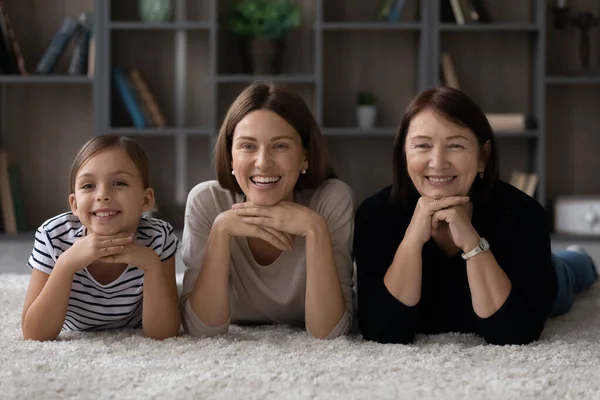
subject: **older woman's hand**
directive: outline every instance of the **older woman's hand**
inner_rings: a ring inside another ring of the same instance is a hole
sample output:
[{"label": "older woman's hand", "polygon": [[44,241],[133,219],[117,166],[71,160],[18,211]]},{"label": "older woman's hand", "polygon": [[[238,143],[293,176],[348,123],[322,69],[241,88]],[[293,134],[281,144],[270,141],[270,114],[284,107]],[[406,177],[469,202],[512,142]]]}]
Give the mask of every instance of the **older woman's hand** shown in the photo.
[{"label": "older woman's hand", "polygon": [[232,208],[238,216],[240,216],[245,223],[269,228],[292,235],[305,236],[316,229],[326,225],[326,220],[317,213],[309,208],[293,202],[283,201],[275,205],[271,206],[257,206],[250,202],[234,204]]},{"label": "older woman's hand", "polygon": [[429,197],[423,196],[418,201],[410,223],[405,234],[404,241],[408,241],[417,246],[422,246],[431,238],[432,232],[432,218],[435,213],[444,209],[465,204],[469,202],[469,197],[465,196],[456,196],[439,199],[433,199]]},{"label": "older woman's hand", "polygon": [[434,231],[439,223],[446,223],[452,240],[456,246],[466,252],[471,250],[479,243],[479,235],[472,225],[468,207],[464,204],[452,206],[435,211],[432,216],[432,224]]}]

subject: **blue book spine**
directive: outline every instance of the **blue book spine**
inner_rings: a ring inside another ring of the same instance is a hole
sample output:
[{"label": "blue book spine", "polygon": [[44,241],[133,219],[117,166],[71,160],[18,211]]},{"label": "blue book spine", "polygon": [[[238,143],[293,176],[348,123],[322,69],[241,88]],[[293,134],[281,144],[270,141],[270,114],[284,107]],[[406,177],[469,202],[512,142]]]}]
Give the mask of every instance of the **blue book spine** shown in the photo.
[{"label": "blue book spine", "polygon": [[87,74],[88,58],[89,49],[90,33],[88,29],[82,28],[77,41],[77,44],[73,52],[71,60],[68,71],[68,73],[76,75],[81,74]]},{"label": "blue book spine", "polygon": [[141,129],[145,127],[145,121],[143,113],[135,99],[132,86],[130,84],[124,72],[121,68],[113,68],[113,78],[116,86],[119,92],[126,109],[128,112],[134,126]]},{"label": "blue book spine", "polygon": [[388,18],[388,22],[395,22],[399,21],[402,9],[404,5],[405,1],[406,0],[396,0],[396,1],[393,6]]},{"label": "blue book spine", "polygon": [[59,31],[55,35],[52,40],[37,66],[36,71],[41,74],[46,74],[51,72],[54,68],[62,52],[64,51],[74,34],[78,24],[73,18],[66,18],[63,23]]}]

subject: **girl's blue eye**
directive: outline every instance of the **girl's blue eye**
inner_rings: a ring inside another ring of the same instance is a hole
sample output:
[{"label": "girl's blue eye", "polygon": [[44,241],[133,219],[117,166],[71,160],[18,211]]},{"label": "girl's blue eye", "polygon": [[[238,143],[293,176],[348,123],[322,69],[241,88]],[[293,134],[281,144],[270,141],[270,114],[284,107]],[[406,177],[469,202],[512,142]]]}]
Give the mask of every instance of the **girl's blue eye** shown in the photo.
[{"label": "girl's blue eye", "polygon": [[241,147],[243,149],[250,150],[254,148],[254,145],[250,144],[242,144]]},{"label": "girl's blue eye", "polygon": [[89,189],[93,188],[94,185],[92,184],[86,184],[81,187],[83,189]]}]

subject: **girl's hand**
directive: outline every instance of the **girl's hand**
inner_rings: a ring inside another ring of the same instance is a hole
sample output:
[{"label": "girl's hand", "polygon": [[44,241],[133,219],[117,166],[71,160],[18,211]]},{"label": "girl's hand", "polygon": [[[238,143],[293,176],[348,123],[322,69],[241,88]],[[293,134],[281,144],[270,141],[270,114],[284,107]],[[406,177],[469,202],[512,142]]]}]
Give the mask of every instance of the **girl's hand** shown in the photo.
[{"label": "girl's hand", "polygon": [[275,229],[268,227],[249,224],[243,221],[241,217],[236,214],[235,210],[228,210],[221,213],[215,220],[213,228],[221,229],[227,232],[230,236],[249,237],[259,238],[271,244],[275,247],[281,250],[288,250],[292,248],[293,244],[293,240],[291,236]]},{"label": "girl's hand", "polygon": [[116,254],[103,257],[99,260],[106,263],[123,263],[128,265],[132,265],[143,271],[147,271],[157,266],[160,267],[161,263],[160,259],[157,253],[151,249],[143,245],[136,243],[130,243],[125,245],[123,250]]},{"label": "girl's hand", "polygon": [[102,236],[92,233],[76,240],[74,244],[59,257],[68,257],[68,264],[73,267],[72,271],[75,272],[85,268],[94,262],[104,257],[118,254],[124,251],[126,245],[131,244],[133,240],[133,233],[125,233],[108,236]]},{"label": "girl's hand", "polygon": [[325,224],[325,219],[309,208],[293,202],[283,201],[273,206],[257,206],[250,202],[234,204],[232,208],[237,215],[241,217],[242,221],[249,224],[266,228],[271,228],[291,235],[306,236],[312,231],[321,224]]},{"label": "girl's hand", "polygon": [[463,250],[463,252],[467,252],[476,247],[479,241],[479,235],[472,225],[468,209],[465,205],[456,205],[434,212],[432,219],[433,230],[438,229],[440,224],[447,224],[451,239],[457,247]]},{"label": "girl's hand", "polygon": [[447,197],[440,199],[433,199],[422,195],[418,201],[410,223],[406,231],[403,241],[407,240],[418,246],[422,247],[432,236],[432,217],[435,213],[447,208],[461,205],[469,202],[469,197],[465,196],[459,196]]}]

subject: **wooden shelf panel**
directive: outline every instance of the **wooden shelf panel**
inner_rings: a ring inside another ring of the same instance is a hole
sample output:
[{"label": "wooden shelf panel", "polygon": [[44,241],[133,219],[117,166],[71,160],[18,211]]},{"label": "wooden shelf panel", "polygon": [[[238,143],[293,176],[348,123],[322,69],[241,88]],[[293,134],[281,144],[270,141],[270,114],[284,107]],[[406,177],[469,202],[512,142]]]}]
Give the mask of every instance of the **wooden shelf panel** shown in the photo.
[{"label": "wooden shelf panel", "polygon": [[[361,136],[365,137],[374,136],[395,136],[399,128],[391,127],[377,127],[365,129],[357,127],[327,127],[323,129],[323,134],[327,136]],[[539,131],[535,130],[529,130],[522,132],[515,132],[499,131],[494,133],[498,139],[511,138],[517,139],[521,138],[534,139],[539,138]]]},{"label": "wooden shelf panel", "polygon": [[196,127],[174,127],[156,128],[152,127],[146,128],[127,128],[117,127],[108,129],[110,133],[128,136],[144,135],[153,136],[175,136],[179,135],[200,136],[210,136],[214,131],[213,129]]},{"label": "wooden shelf panel", "polygon": [[147,22],[125,21],[121,21],[117,22],[112,22],[107,26],[112,30],[208,30],[212,28],[214,24],[207,22],[159,22],[153,23]]},{"label": "wooden shelf panel", "polygon": [[539,138],[540,134],[540,132],[536,130],[527,130],[523,132],[500,131],[496,131],[495,134],[497,138],[516,138],[514,139],[522,138],[535,139]]},{"label": "wooden shelf panel", "polygon": [[422,26],[422,22],[397,22],[393,23],[383,22],[325,22],[320,25],[323,30],[328,31],[373,31],[371,30],[380,31],[410,31],[421,30]]},{"label": "wooden shelf panel", "polygon": [[474,32],[478,31],[489,32],[537,32],[539,28],[535,24],[517,23],[503,23],[469,24],[460,25],[452,23],[444,23],[440,24],[440,31],[462,32]]},{"label": "wooden shelf panel", "polygon": [[314,83],[316,82],[316,76],[312,75],[296,75],[292,74],[272,75],[257,75],[235,74],[224,74],[213,77],[214,81],[218,83],[251,83],[255,81],[286,83],[294,84],[295,83],[301,84]]},{"label": "wooden shelf panel", "polygon": [[94,78],[86,76],[54,75],[31,75],[27,76],[13,75],[0,75],[0,83],[13,84],[74,84],[91,83]]},{"label": "wooden shelf panel", "polygon": [[322,132],[326,136],[358,136],[362,137],[379,136],[394,136],[397,132],[397,128],[391,127],[376,127],[364,129],[359,127],[331,127],[327,128],[323,128]]},{"label": "wooden shelf panel", "polygon": [[585,84],[583,85],[592,84],[600,84],[600,75],[548,75],[545,80],[547,84],[559,84],[563,85],[572,84]]}]

